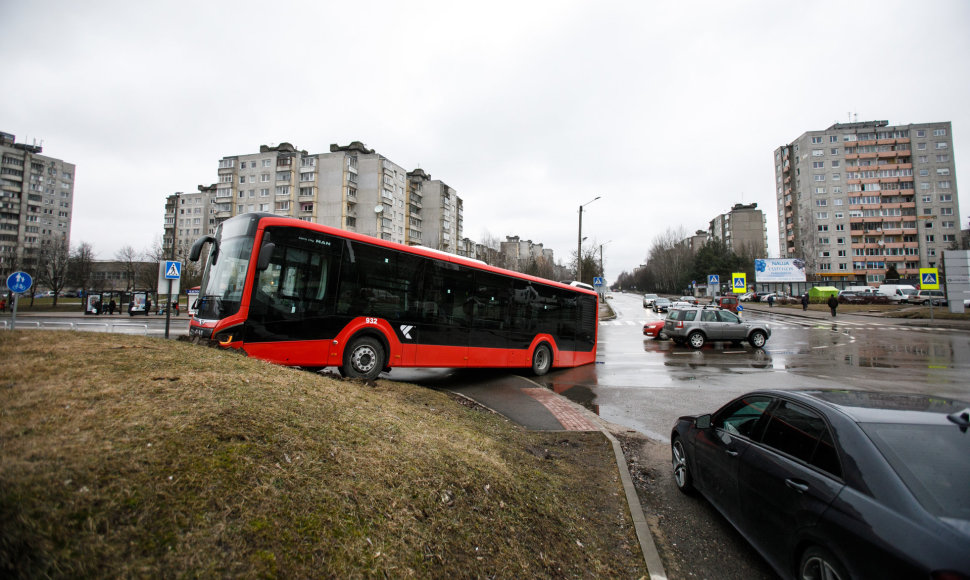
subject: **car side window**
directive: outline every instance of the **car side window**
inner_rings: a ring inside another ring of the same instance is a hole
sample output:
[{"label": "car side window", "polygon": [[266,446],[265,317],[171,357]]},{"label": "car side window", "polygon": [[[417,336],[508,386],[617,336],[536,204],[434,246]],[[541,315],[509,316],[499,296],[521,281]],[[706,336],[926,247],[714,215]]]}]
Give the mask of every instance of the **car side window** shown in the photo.
[{"label": "car side window", "polygon": [[770,411],[762,439],[762,443],[838,477],[842,474],[832,436],[824,420],[815,412],[801,405],[787,401],[782,401]]},{"label": "car side window", "polygon": [[687,310],[689,311],[683,311],[683,320],[686,321],[691,321],[695,320],[696,315],[697,311],[691,310]]},{"label": "car side window", "polygon": [[759,421],[771,402],[772,398],[765,396],[750,396],[738,400],[718,412],[712,423],[714,427],[724,430],[732,434],[753,438]]},{"label": "car side window", "polygon": [[717,313],[721,321],[721,322],[732,323],[738,323],[739,319],[736,315],[730,312],[726,311],[721,311]]},{"label": "car side window", "polygon": [[715,312],[711,311],[702,311],[702,322],[715,322],[717,321]]}]

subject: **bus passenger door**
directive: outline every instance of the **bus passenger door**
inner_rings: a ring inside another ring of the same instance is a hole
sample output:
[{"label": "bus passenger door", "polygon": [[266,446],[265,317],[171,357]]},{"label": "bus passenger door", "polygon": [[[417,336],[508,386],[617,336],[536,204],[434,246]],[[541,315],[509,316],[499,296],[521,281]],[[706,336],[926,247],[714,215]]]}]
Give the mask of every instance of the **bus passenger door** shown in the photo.
[{"label": "bus passenger door", "polygon": [[472,271],[448,262],[433,260],[424,264],[419,292],[420,301],[416,306],[419,312],[415,325],[417,348],[414,365],[428,367],[462,367],[468,365],[468,339],[472,310],[470,303],[473,291]]},{"label": "bus passenger door", "polygon": [[478,367],[504,367],[509,365],[508,346],[510,334],[510,305],[513,287],[511,279],[497,274],[479,271],[475,273],[474,288],[470,298],[471,314],[471,327],[469,337],[469,366]]}]

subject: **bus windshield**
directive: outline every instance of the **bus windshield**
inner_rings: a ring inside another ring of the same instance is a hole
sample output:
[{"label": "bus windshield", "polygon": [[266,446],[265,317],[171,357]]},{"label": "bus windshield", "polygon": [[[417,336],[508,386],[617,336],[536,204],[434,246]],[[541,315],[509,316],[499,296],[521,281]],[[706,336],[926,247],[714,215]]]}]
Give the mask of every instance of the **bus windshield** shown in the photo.
[{"label": "bus windshield", "polygon": [[253,244],[253,236],[241,236],[222,240],[212,245],[202,283],[199,290],[198,311],[197,317],[201,319],[221,319],[239,312]]}]

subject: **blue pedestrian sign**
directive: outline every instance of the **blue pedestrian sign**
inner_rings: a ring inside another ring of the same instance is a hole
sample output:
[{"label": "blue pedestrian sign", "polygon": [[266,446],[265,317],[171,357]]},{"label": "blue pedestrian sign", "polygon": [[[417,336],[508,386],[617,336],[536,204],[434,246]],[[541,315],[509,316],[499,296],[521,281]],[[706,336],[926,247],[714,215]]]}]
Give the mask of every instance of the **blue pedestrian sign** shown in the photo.
[{"label": "blue pedestrian sign", "polygon": [[732,284],[733,292],[737,294],[744,293],[746,292],[746,273],[732,273]]},{"label": "blue pedestrian sign", "polygon": [[180,279],[181,262],[175,261],[166,261],[165,266],[165,279]]},{"label": "blue pedestrian sign", "polygon": [[931,290],[939,290],[939,283],[938,268],[919,268],[920,280],[920,289]]},{"label": "blue pedestrian sign", "polygon": [[600,286],[604,285],[604,279],[601,277],[594,277],[594,286]]},{"label": "blue pedestrian sign", "polygon": [[7,286],[11,292],[19,294],[27,292],[33,284],[31,276],[25,272],[19,271],[9,275],[6,281]]},{"label": "blue pedestrian sign", "polygon": [[708,275],[708,284],[711,285],[715,284],[719,284],[719,276],[717,275]]}]

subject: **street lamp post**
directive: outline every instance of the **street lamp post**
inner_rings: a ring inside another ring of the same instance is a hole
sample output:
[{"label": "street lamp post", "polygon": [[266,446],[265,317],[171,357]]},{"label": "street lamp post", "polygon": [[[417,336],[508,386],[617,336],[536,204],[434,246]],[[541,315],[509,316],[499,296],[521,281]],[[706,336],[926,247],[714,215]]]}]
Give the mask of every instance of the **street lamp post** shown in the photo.
[{"label": "street lamp post", "polygon": [[605,278],[605,270],[603,256],[603,247],[608,244],[612,242],[612,240],[608,240],[608,241],[603,243],[599,245],[600,255],[600,275]]},{"label": "street lamp post", "polygon": [[579,222],[578,233],[577,264],[576,280],[580,282],[582,281],[582,253],[581,251],[583,238],[582,235],[582,224],[583,208],[588,205],[599,199],[602,196],[597,196],[592,200],[579,206]]}]

